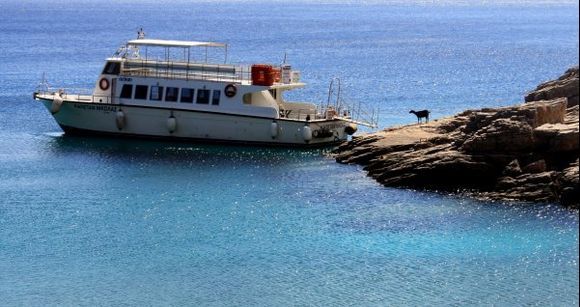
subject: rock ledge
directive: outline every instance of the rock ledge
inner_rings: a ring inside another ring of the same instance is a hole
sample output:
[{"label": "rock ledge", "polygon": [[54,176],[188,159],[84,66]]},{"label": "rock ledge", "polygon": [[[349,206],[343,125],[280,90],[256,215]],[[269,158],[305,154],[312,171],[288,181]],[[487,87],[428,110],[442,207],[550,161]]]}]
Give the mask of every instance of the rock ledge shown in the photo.
[{"label": "rock ledge", "polygon": [[452,117],[440,119],[427,124],[389,128],[375,133],[354,137],[352,141],[343,144],[334,152],[338,163],[353,163],[364,165],[369,175],[386,186],[413,188],[462,193],[482,198],[498,200],[517,200],[541,202],[559,202],[567,206],[578,208],[579,196],[578,182],[579,178],[578,73],[578,67],[573,67],[557,80],[546,82],[526,96],[526,103],[516,106],[465,111]]}]

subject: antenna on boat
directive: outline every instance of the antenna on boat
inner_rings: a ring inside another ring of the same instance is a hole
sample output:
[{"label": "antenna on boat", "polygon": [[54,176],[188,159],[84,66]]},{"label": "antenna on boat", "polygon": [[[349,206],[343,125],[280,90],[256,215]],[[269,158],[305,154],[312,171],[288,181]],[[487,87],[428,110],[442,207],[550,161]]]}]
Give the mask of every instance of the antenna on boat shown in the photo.
[{"label": "antenna on boat", "polygon": [[225,44],[224,49],[225,49],[224,53],[225,52],[224,64],[227,64],[228,56],[228,44]]},{"label": "antenna on boat", "polygon": [[286,64],[287,60],[287,52],[284,52],[284,56],[282,64]]},{"label": "antenna on boat", "polygon": [[341,104],[341,84],[341,79],[337,77],[336,80],[337,78],[338,87],[336,100],[335,107],[340,114]]},{"label": "antenna on boat", "polygon": [[332,79],[331,79],[329,86],[327,102],[327,108],[330,106],[332,95],[335,94],[334,85],[335,81],[337,83],[336,98],[336,100],[334,104],[334,107],[338,109],[340,107],[341,91],[341,82],[340,78],[336,77]]},{"label": "antenna on boat", "polygon": [[48,82],[46,78],[46,74],[44,71],[42,74],[42,78],[40,82],[37,86],[37,90],[40,91],[44,91],[48,92],[49,90],[49,86]]},{"label": "antenna on boat", "polygon": [[140,29],[137,33],[137,39],[144,39],[145,37],[145,32],[143,31],[143,27],[140,27]]},{"label": "antenna on boat", "polygon": [[329,85],[327,101],[326,107],[327,109],[330,105],[330,101],[333,90],[333,87],[334,79],[335,78],[331,79],[331,81]]}]

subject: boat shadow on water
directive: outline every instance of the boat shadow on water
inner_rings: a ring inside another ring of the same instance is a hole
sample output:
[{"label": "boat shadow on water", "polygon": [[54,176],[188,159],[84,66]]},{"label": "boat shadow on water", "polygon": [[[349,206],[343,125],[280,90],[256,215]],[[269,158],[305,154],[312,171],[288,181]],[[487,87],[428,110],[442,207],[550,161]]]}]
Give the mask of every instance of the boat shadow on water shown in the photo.
[{"label": "boat shadow on water", "polygon": [[118,138],[102,136],[79,136],[60,133],[46,135],[51,138],[48,144],[49,151],[60,156],[83,154],[89,156],[97,156],[120,160],[165,161],[176,163],[186,163],[197,162],[225,164],[245,163],[266,164],[276,163],[292,164],[314,159],[319,159],[328,155],[334,147],[308,148],[289,148],[235,144],[201,143],[161,140],[155,140],[132,138]]}]

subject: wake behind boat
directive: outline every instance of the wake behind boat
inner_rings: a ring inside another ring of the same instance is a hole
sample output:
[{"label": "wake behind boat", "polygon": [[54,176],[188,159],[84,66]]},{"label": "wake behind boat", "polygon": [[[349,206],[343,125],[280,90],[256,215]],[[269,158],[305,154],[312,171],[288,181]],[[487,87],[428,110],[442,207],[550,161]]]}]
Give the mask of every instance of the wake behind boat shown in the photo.
[{"label": "wake behind boat", "polygon": [[[227,57],[227,44],[208,42],[146,39],[141,31],[137,39],[129,41],[108,58],[92,92],[87,94],[73,93],[63,89],[52,91],[45,82],[34,94],[34,99],[42,102],[65,132],[69,134],[88,134],[220,142],[307,146],[331,144],[344,141],[357,131],[357,125],[376,127],[375,115],[368,116],[371,120],[359,120],[362,113],[359,106],[358,116],[353,116],[353,110],[338,99],[331,106],[332,82],[327,104],[318,106],[312,103],[286,101],[283,97],[284,92],[305,86],[300,80],[300,74],[285,63],[278,66],[265,64],[239,65],[211,62],[207,56],[209,48],[221,48]],[[200,49],[206,53],[200,57]]]}]

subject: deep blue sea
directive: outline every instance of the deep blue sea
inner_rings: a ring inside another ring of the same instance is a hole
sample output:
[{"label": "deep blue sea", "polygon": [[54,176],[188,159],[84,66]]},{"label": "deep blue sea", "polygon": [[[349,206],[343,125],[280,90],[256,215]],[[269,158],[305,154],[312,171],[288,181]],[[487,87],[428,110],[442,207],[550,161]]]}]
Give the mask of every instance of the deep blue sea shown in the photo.
[{"label": "deep blue sea", "polygon": [[142,26],[150,37],[228,42],[231,62],[281,62],[285,55],[310,86],[290,96],[298,100],[325,101],[328,84],[333,77],[341,78],[346,98],[380,108],[381,127],[415,122],[407,110],[429,108],[436,119],[469,108],[508,105],[523,101],[523,95],[542,81],[561,75],[567,68],[578,63],[578,2],[546,1],[381,2],[267,1],[31,1],[1,0],[0,5],[0,306],[91,305],[299,306],[488,305],[574,306],[579,304],[579,214],[554,204],[492,203],[425,192],[385,188],[366,177],[361,167],[336,164],[326,150],[299,150],[202,145],[64,136],[42,104],[32,100],[32,92],[44,73],[52,86],[72,88],[92,87],[105,59]]}]

